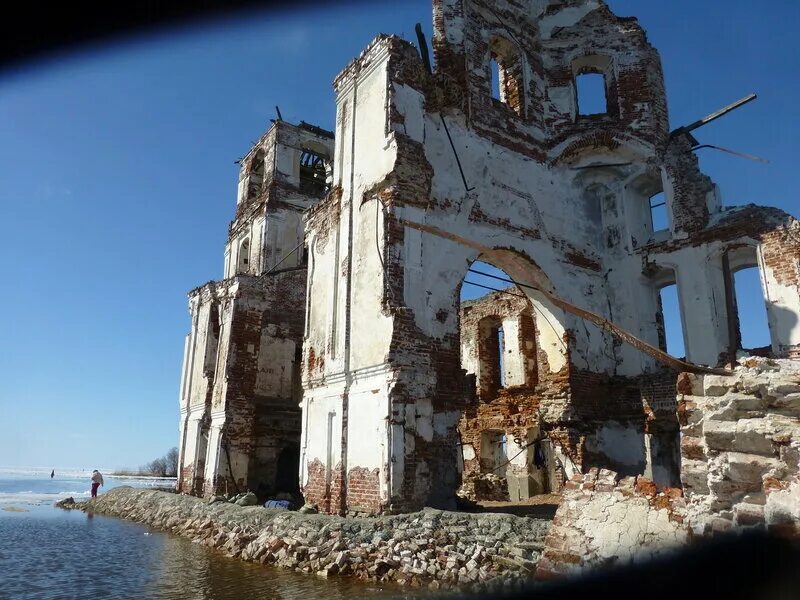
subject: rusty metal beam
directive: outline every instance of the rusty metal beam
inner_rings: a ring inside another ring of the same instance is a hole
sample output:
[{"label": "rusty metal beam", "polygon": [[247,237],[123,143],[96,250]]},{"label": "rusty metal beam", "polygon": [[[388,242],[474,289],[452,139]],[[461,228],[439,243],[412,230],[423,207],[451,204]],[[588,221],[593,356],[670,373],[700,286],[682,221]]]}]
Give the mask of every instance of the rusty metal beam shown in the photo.
[{"label": "rusty metal beam", "polygon": [[[694,373],[722,375],[733,375],[732,371],[699,365],[678,359],[638,338],[605,318],[601,316],[572,304],[539,287],[513,280],[481,273],[480,274],[511,283],[523,288],[534,290],[540,293],[552,303],[566,312],[577,316],[594,324],[600,328],[632,346],[641,352],[676,370]],[[464,245],[482,253],[491,253],[494,249],[480,243],[430,225],[422,224],[400,218],[398,220],[402,225]]]}]

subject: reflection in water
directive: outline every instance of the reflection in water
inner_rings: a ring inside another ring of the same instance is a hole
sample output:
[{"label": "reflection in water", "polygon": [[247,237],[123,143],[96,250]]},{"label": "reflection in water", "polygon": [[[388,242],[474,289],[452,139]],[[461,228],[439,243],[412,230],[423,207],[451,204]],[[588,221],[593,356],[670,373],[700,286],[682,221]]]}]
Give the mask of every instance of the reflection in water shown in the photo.
[{"label": "reflection in water", "polygon": [[154,598],[165,599],[194,598],[206,600],[238,600],[251,597],[298,599],[326,597],[335,600],[364,594],[373,594],[378,590],[354,582],[333,579],[325,581],[310,575],[270,568],[231,559],[218,552],[184,540],[159,535],[160,549],[153,553],[153,561],[160,563],[156,568],[163,573],[163,578],[152,581],[147,590]]},{"label": "reflection in water", "polygon": [[416,596],[415,591],[392,587],[387,589],[343,578],[322,579],[311,575],[246,563],[223,555],[186,539],[149,531],[138,525],[106,517],[42,508],[28,513],[7,513],[0,520],[0,597],[44,600],[90,598],[174,600],[243,600],[247,598],[270,598],[291,600],[342,599],[369,595],[396,598]]}]

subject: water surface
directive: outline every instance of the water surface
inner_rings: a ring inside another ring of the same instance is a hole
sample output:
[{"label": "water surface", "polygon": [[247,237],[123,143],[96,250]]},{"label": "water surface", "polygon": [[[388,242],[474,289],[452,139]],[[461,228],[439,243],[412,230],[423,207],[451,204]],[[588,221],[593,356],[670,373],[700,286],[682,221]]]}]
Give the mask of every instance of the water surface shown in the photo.
[{"label": "water surface", "polygon": [[[88,495],[88,478],[72,477],[50,480],[49,474],[12,474],[0,472],[0,599],[29,600],[105,599],[120,600],[226,600],[273,599],[334,600],[365,597],[401,598],[415,596],[419,592],[393,586],[385,588],[345,578],[322,579],[317,576],[253,564],[230,558],[217,551],[181,538],[118,519],[52,508],[52,501],[71,495],[78,499]],[[106,489],[120,485],[155,486],[165,482],[124,479],[116,480],[106,477]],[[24,512],[10,512],[9,507]]]}]

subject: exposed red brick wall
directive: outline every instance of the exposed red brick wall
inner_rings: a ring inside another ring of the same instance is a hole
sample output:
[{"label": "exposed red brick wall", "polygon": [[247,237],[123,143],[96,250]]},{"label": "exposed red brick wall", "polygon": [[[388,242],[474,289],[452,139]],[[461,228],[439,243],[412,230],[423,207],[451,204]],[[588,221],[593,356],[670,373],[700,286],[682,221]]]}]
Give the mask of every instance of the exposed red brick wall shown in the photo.
[{"label": "exposed red brick wall", "polygon": [[329,513],[331,508],[330,499],[326,483],[326,469],[320,460],[316,459],[307,465],[307,478],[306,483],[302,490],[306,502],[310,504],[316,504],[319,510],[323,512]]},{"label": "exposed red brick wall", "polygon": [[380,484],[379,469],[370,470],[365,468],[357,467],[350,470],[348,475],[347,496],[347,509],[362,512],[369,512],[376,514],[381,511],[382,505],[380,494]]}]

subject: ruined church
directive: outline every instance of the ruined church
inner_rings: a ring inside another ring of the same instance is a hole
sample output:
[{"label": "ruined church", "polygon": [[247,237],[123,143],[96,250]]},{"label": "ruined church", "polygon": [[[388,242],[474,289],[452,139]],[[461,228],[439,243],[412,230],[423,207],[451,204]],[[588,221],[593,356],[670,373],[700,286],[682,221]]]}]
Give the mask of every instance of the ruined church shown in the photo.
[{"label": "ruined church", "polygon": [[[235,211],[224,253],[224,277],[189,292],[190,334],[186,337],[180,396],[180,491],[200,496],[253,490],[262,500],[280,493],[298,493],[325,513],[392,514],[429,506],[453,508],[457,490],[470,479],[491,472],[503,478],[511,501],[561,489],[567,479],[599,466],[624,475],[645,475],[661,486],[681,486],[682,451],[676,385],[679,370],[717,373],[744,351],[781,358],[800,357],[800,235],[797,222],[781,210],[753,205],[726,207],[719,186],[700,171],[692,131],[670,125],[660,58],[635,18],[615,16],[602,0],[433,0],[433,48],[381,34],[335,78],[336,131],[277,120],[242,160]],[[769,325],[770,347],[742,349],[733,276],[744,268],[758,268]],[[686,356],[668,357],[660,290],[677,285]],[[478,264],[490,264],[508,275],[483,298],[461,302],[461,291]],[[601,106],[589,106],[581,92],[590,83],[601,85]]]}]

